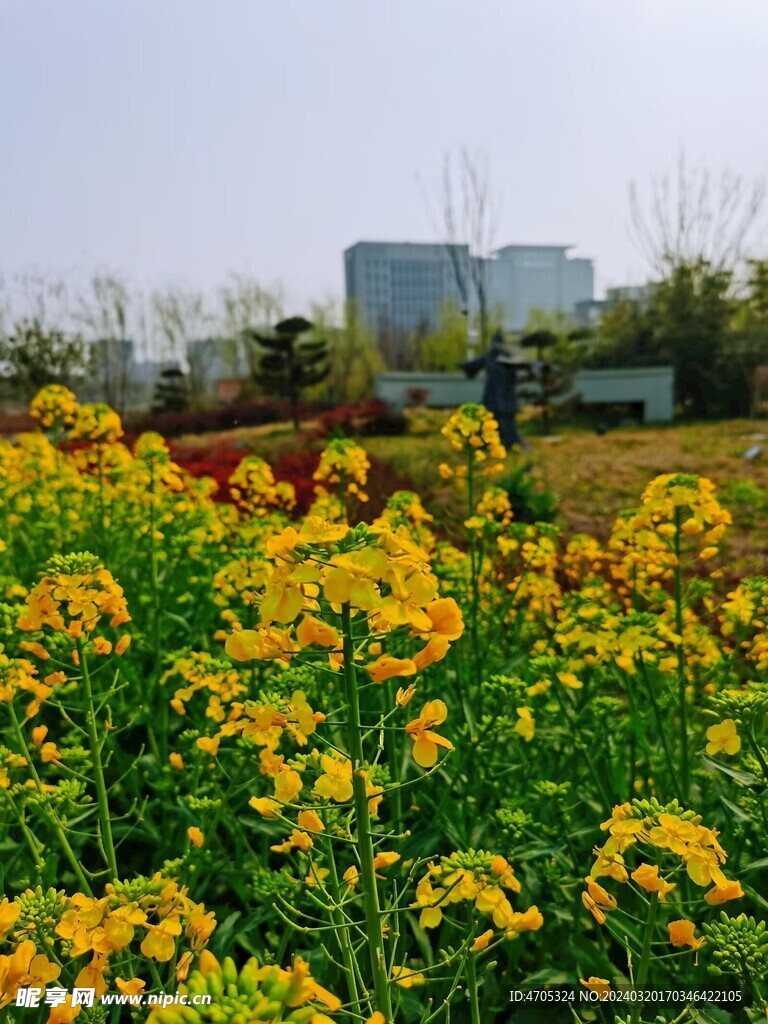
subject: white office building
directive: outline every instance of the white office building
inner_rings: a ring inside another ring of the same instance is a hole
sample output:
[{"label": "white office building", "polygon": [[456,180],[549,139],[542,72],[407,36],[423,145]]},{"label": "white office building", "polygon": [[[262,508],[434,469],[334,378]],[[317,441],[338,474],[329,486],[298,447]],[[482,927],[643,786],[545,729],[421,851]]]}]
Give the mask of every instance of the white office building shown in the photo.
[{"label": "white office building", "polygon": [[[358,242],[344,252],[346,293],[347,298],[358,302],[370,327],[379,334],[393,329],[408,332],[421,329],[432,330],[436,327],[441,307],[447,299],[453,300],[459,309],[463,303],[451,257],[446,246],[441,244]],[[469,257],[468,246],[454,246],[454,254],[465,280]]]},{"label": "white office building", "polygon": [[[453,253],[459,264],[462,280],[469,285],[469,295],[462,296],[450,252],[444,244],[360,242],[344,251],[347,298],[359,302],[368,324],[380,335],[391,330],[406,332],[435,329],[442,304],[449,298],[461,309],[468,304],[470,315],[477,307],[477,298],[470,280],[470,255],[468,246],[454,246]],[[487,307],[493,318],[501,318],[501,326],[510,331],[521,331],[525,326],[533,309],[574,315],[577,304],[594,298],[594,272],[592,260],[568,257],[569,246],[509,245],[496,250],[491,258],[484,261]]]},{"label": "white office building", "polygon": [[592,260],[568,257],[569,246],[508,245],[498,249],[486,264],[488,306],[493,315],[502,317],[502,326],[509,331],[521,331],[526,325],[533,310],[574,315],[578,303],[592,299],[594,295],[594,270]]}]

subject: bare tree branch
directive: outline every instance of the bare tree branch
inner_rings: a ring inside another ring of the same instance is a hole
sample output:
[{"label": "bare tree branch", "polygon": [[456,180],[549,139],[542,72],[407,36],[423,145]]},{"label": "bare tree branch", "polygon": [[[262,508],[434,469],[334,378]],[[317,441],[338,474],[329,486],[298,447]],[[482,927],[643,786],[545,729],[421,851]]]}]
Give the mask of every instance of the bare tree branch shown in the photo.
[{"label": "bare tree branch", "polygon": [[[469,314],[473,296],[477,303],[481,342],[487,341],[488,325],[487,263],[492,254],[498,211],[491,185],[491,177],[487,157],[473,155],[463,146],[455,162],[459,166],[457,176],[451,154],[445,154],[443,161],[440,216],[435,216],[429,196],[421,189],[434,230],[441,238],[451,265],[462,311],[465,315]],[[461,246],[468,246],[469,258],[465,260],[461,251]]]},{"label": "bare tree branch", "polygon": [[665,276],[676,266],[701,260],[708,262],[714,270],[734,269],[743,256],[758,222],[766,197],[766,181],[763,177],[751,182],[725,169],[715,181],[707,169],[687,167],[685,153],[681,150],[674,179],[666,175],[652,179],[649,200],[643,200],[635,181],[629,187],[631,232],[637,245],[649,261],[655,273]]}]

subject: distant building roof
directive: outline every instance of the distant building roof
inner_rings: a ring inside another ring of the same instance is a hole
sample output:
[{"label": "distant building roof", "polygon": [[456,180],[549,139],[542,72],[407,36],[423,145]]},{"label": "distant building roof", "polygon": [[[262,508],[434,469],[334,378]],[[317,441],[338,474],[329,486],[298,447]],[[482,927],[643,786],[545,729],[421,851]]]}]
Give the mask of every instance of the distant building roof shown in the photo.
[{"label": "distant building roof", "polygon": [[575,244],[552,244],[532,243],[528,244],[518,243],[509,244],[493,250],[494,254],[503,253],[507,251],[513,251],[535,249],[543,249],[554,250],[564,252],[569,250],[575,248]]},{"label": "distant building roof", "polygon": [[444,248],[453,245],[458,248],[468,248],[467,243],[450,243],[442,241],[425,241],[421,242],[405,241],[380,240],[360,240],[347,247],[344,251],[347,252],[359,246],[390,246],[420,248],[428,247],[433,248],[437,247]]}]

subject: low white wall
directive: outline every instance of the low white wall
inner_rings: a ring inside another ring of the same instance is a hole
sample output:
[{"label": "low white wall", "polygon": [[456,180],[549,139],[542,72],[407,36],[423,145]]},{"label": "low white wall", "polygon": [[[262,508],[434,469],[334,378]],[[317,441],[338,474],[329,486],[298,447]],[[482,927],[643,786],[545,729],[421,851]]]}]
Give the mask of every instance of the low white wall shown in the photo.
[{"label": "low white wall", "polygon": [[479,375],[470,381],[463,373],[453,373],[385,372],[374,375],[374,389],[375,397],[400,407],[409,403],[409,393],[413,391],[426,391],[426,404],[431,407],[452,407],[467,403],[480,403],[483,391],[484,375]]},{"label": "low white wall", "polygon": [[[641,368],[586,370],[575,374],[572,383],[572,394],[586,404],[601,403],[643,403],[645,422],[670,422],[674,414],[674,372],[670,366]],[[431,407],[454,407],[464,403],[481,401],[484,379],[482,374],[471,381],[459,373],[386,372],[375,375],[374,388],[376,397],[399,407],[409,403],[409,392],[426,391],[426,404]]]},{"label": "low white wall", "polygon": [[670,422],[674,415],[674,370],[670,367],[648,367],[648,368],[585,370],[574,375],[573,387],[585,404],[604,402],[619,403],[644,402],[644,422]]}]

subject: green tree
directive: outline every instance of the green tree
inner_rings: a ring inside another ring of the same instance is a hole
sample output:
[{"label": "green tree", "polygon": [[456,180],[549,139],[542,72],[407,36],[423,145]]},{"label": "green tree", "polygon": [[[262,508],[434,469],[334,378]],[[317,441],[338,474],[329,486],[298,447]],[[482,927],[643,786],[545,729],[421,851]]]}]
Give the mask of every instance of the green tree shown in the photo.
[{"label": "green tree", "polygon": [[552,330],[538,329],[521,337],[519,341],[520,347],[533,353],[536,361],[531,365],[532,382],[521,390],[521,395],[526,396],[541,409],[541,424],[543,433],[549,433],[551,406],[567,399],[571,390],[572,374],[580,362],[580,352],[577,344],[569,340],[566,334],[559,334]]},{"label": "green tree", "polygon": [[701,259],[690,263],[678,263],[667,278],[654,288],[653,303],[656,335],[662,363],[674,366],[676,399],[685,411],[697,417],[728,413],[734,374],[728,363],[726,339],[734,306],[730,294],[732,275],[731,270],[715,268],[709,261]]},{"label": "green tree", "polygon": [[600,365],[632,365],[665,364],[674,367],[676,398],[681,411],[697,416],[745,414],[751,406],[751,380],[759,346],[751,328],[738,324],[739,304],[734,293],[734,283],[743,264],[743,254],[756,230],[767,193],[765,178],[748,181],[725,170],[716,178],[707,169],[689,167],[681,150],[675,174],[654,178],[649,196],[642,200],[635,184],[630,187],[630,209],[633,234],[659,279],[647,304],[624,304],[607,312],[600,326],[601,339],[594,356]]},{"label": "green tree", "polygon": [[732,291],[732,270],[718,268],[704,258],[672,265],[666,277],[654,284],[647,302],[625,299],[608,308],[599,322],[597,344],[585,358],[586,364],[596,368],[665,365],[674,368],[676,400],[683,413],[697,417],[743,413],[750,400],[745,395],[743,374],[735,357],[732,321],[735,307]]},{"label": "green tree", "polygon": [[59,329],[44,328],[39,319],[15,321],[9,335],[0,339],[0,373],[27,401],[43,386],[50,383],[59,383],[71,387],[81,378],[89,362],[86,347],[80,335],[67,335]]},{"label": "green tree", "polygon": [[662,360],[659,343],[654,326],[654,313],[651,305],[629,298],[623,298],[604,310],[598,325],[596,342],[585,353],[585,364],[593,368],[630,367],[660,365]]},{"label": "green tree", "polygon": [[303,391],[321,382],[328,376],[329,370],[327,342],[312,337],[314,325],[300,316],[278,322],[272,335],[249,329],[245,336],[256,346],[254,378],[268,393],[280,397],[287,397],[291,406],[294,427],[298,430],[300,425],[299,412],[299,400]]},{"label": "green tree", "polygon": [[585,347],[584,340],[591,337],[591,332],[580,329],[574,320],[565,313],[550,311],[535,308],[530,310],[526,324],[522,334],[522,338],[544,332],[549,334],[555,339],[550,341],[547,356],[556,365],[561,375],[570,375],[577,371],[584,361]]},{"label": "green tree", "polygon": [[418,368],[424,371],[434,372],[445,371],[455,372],[457,364],[467,359],[467,318],[457,307],[454,301],[448,299],[443,305],[440,311],[437,330],[417,340],[416,356]]},{"label": "green tree", "polygon": [[188,380],[179,366],[171,366],[162,370],[155,387],[151,408],[152,414],[186,411],[190,405],[190,396]]},{"label": "green tree", "polygon": [[351,300],[344,305],[342,324],[338,323],[337,304],[333,302],[313,306],[311,316],[314,327],[313,333],[326,339],[328,354],[328,375],[325,379],[331,399],[338,403],[354,401],[372,394],[374,374],[383,369],[383,365],[374,334],[370,329],[357,302]]},{"label": "green tree", "polygon": [[753,259],[747,262],[748,274],[744,289],[737,302],[733,323],[733,331],[728,348],[728,352],[739,372],[744,394],[744,401],[750,414],[754,414],[757,404],[766,400],[765,385],[757,381],[757,368],[768,365],[768,260]]}]

